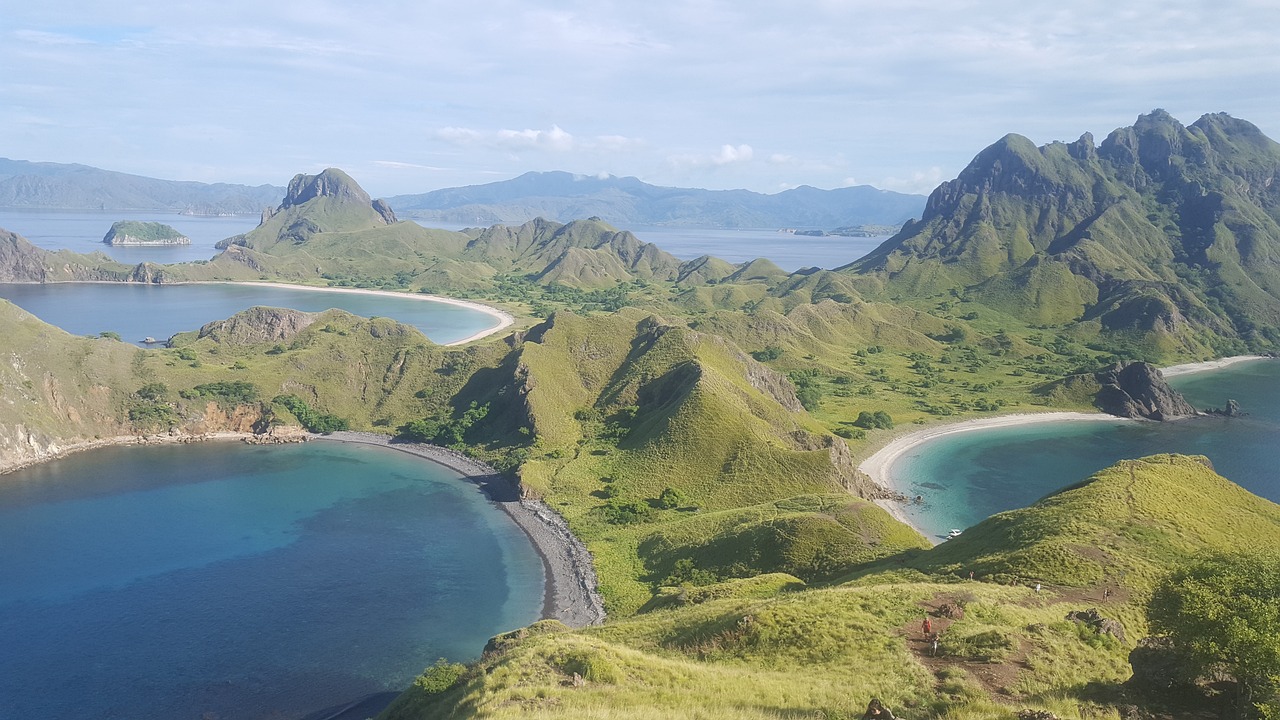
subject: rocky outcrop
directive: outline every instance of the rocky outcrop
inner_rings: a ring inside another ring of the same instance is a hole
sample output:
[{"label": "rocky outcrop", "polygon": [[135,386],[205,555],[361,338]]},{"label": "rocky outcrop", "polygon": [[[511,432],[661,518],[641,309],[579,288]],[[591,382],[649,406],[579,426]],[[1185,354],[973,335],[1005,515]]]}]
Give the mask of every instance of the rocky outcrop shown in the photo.
[{"label": "rocky outcrop", "polygon": [[241,312],[227,319],[211,322],[200,328],[197,338],[210,338],[217,342],[239,345],[257,344],[269,342],[283,342],[291,339],[315,321],[318,314],[289,309],[262,307],[258,306]]},{"label": "rocky outcrop", "polygon": [[1228,399],[1224,408],[1209,408],[1204,411],[1206,414],[1223,416],[1224,417],[1241,417],[1247,415],[1242,409],[1239,403],[1233,399]]},{"label": "rocky outcrop", "polygon": [[1094,401],[1101,411],[1120,417],[1165,420],[1193,416],[1198,413],[1180,394],[1166,383],[1158,368],[1146,362],[1119,363],[1093,374],[1100,386]]},{"label": "rocky outcrop", "polygon": [[1071,611],[1066,616],[1066,620],[1073,622],[1080,623],[1089,627],[1099,634],[1108,634],[1123,642],[1125,638],[1125,632],[1123,626],[1116,620],[1103,617],[1095,607],[1084,611]]}]

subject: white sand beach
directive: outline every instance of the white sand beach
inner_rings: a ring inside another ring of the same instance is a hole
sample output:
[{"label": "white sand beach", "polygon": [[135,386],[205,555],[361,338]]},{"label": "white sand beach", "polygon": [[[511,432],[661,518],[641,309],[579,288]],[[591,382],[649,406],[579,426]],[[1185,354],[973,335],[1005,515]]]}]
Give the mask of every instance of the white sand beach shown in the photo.
[{"label": "white sand beach", "polygon": [[219,284],[233,284],[299,290],[306,290],[378,296],[443,303],[475,310],[494,317],[498,322],[496,326],[478,332],[466,338],[443,344],[447,346],[462,345],[491,335],[507,328],[514,324],[514,317],[508,313],[497,308],[472,301],[426,294],[356,288],[326,287],[261,281],[235,282],[213,281]]},{"label": "white sand beach", "polygon": [[1243,355],[1200,362],[1183,364],[1161,368],[1161,373],[1165,378],[1220,369],[1243,362],[1267,359],[1271,359],[1266,356],[1252,355]]}]

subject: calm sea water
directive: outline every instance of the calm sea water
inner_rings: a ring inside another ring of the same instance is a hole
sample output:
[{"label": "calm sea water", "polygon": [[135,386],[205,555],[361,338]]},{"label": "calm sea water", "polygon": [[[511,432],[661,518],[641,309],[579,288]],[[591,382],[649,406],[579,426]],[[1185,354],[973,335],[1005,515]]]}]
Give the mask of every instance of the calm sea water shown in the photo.
[{"label": "calm sea water", "polygon": [[401,689],[438,657],[475,659],[490,635],[534,622],[541,612],[544,566],[521,531],[471,484],[439,466],[387,449],[317,442],[268,448],[229,443],[175,447],[112,448],[87,452],[4,476],[0,490],[0,718],[163,720],[297,718],[374,693]]},{"label": "calm sea water", "polygon": [[[165,264],[209,259],[220,252],[213,247],[220,240],[247,232],[257,226],[260,216],[205,217],[153,212],[62,212],[15,210],[0,210],[0,228],[20,234],[35,245],[48,250],[66,249],[83,254],[102,252],[120,262],[134,264],[146,261]],[[191,245],[142,247],[106,246],[102,241],[113,223],[121,220],[158,222],[171,226],[192,240]]]},{"label": "calm sea water", "polygon": [[[219,240],[247,232],[258,225],[259,216],[197,217],[161,213],[71,212],[0,210],[0,227],[20,234],[39,247],[52,250],[67,249],[80,253],[104,252],[118,261],[133,264],[141,262],[172,263],[208,259],[220,252],[213,247]],[[661,226],[621,227],[683,260],[710,255],[735,263],[764,257],[788,272],[807,267],[833,268],[846,264],[867,254],[887,238],[805,237],[768,229],[685,228]],[[148,247],[113,247],[102,244],[103,237],[117,219],[159,222],[172,226],[192,240],[190,246]],[[421,221],[423,226],[461,231],[466,225]]]},{"label": "calm sea water", "polygon": [[291,308],[310,312],[339,308],[357,315],[389,317],[419,329],[433,341],[442,344],[460,340],[498,324],[494,316],[464,307],[418,299],[313,290],[263,287],[239,284],[151,285],[127,283],[80,283],[26,284],[0,283],[0,298],[7,299],[41,319],[76,335],[96,335],[103,331],[117,332],[124,340],[136,343],[149,336],[163,341],[178,332],[198,329],[205,323],[227,317],[255,305]]},{"label": "calm sea water", "polygon": [[927,503],[903,508],[915,524],[931,536],[942,538],[950,528],[966,528],[997,512],[1026,506],[1122,459],[1169,452],[1209,456],[1217,472],[1258,495],[1280,503],[1280,444],[1280,362],[1264,360],[1233,365],[1225,369],[1171,378],[1170,382],[1198,408],[1223,407],[1229,397],[1238,400],[1249,415],[1239,418],[1203,418],[1167,423],[1141,422],[1069,422],[973,431],[942,437],[917,447],[893,466],[894,482],[909,495],[923,495]]}]

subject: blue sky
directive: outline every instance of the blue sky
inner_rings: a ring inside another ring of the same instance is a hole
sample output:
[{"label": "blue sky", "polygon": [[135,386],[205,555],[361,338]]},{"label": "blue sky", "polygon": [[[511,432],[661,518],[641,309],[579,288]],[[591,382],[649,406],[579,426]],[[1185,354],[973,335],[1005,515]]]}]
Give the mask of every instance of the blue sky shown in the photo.
[{"label": "blue sky", "polygon": [[1280,138],[1280,3],[1264,0],[1100,2],[794,0],[786,4],[753,0],[477,2],[284,0],[207,2],[0,0],[0,157],[75,163],[163,178],[282,185],[295,173],[340,166],[378,196],[489,182],[536,169],[635,176],[654,184],[775,191],[803,184],[829,188],[857,183],[921,194],[958,173],[976,152],[1010,131],[1040,143],[1106,133],[1159,106],[1188,124],[1206,112],[1229,112]]}]

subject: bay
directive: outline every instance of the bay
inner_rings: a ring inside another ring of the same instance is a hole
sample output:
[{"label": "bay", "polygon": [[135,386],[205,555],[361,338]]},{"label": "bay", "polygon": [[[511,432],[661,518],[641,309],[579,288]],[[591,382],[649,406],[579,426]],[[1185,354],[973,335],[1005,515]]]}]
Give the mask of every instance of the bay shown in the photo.
[{"label": "bay", "polygon": [[1205,417],[1169,422],[1058,422],[977,430],[943,436],[917,446],[892,465],[892,483],[907,495],[925,497],[924,505],[906,505],[902,508],[915,526],[934,539],[943,539],[950,528],[966,528],[998,512],[1028,506],[1045,496],[1080,481],[1122,459],[1161,453],[1207,455],[1218,473],[1256,494],[1280,503],[1280,446],[1274,441],[1280,431],[1280,362],[1261,360],[1235,364],[1222,369],[1172,377],[1169,382],[1197,408],[1223,407],[1229,398],[1240,401],[1247,416],[1237,418]]},{"label": "bay", "polygon": [[0,484],[0,711],[0,717],[151,719],[216,717],[222,720],[298,718],[375,693],[400,690],[436,658],[475,659],[489,636],[536,621],[541,611],[544,576],[541,561],[522,532],[471,484],[443,467],[387,449],[315,441],[301,445],[266,447],[227,443],[139,448],[109,448],[77,454],[7,475]]},{"label": "bay", "polygon": [[282,288],[230,283],[155,285],[132,283],[64,283],[42,284],[0,283],[0,296],[49,323],[76,335],[96,335],[104,331],[116,332],[126,341],[139,343],[148,336],[163,341],[175,333],[198,329],[207,322],[222,319],[253,306],[283,307],[312,312],[338,308],[364,317],[385,316],[420,329],[433,342],[445,344],[463,339],[499,324],[494,316],[471,308],[417,298],[298,288]]}]

